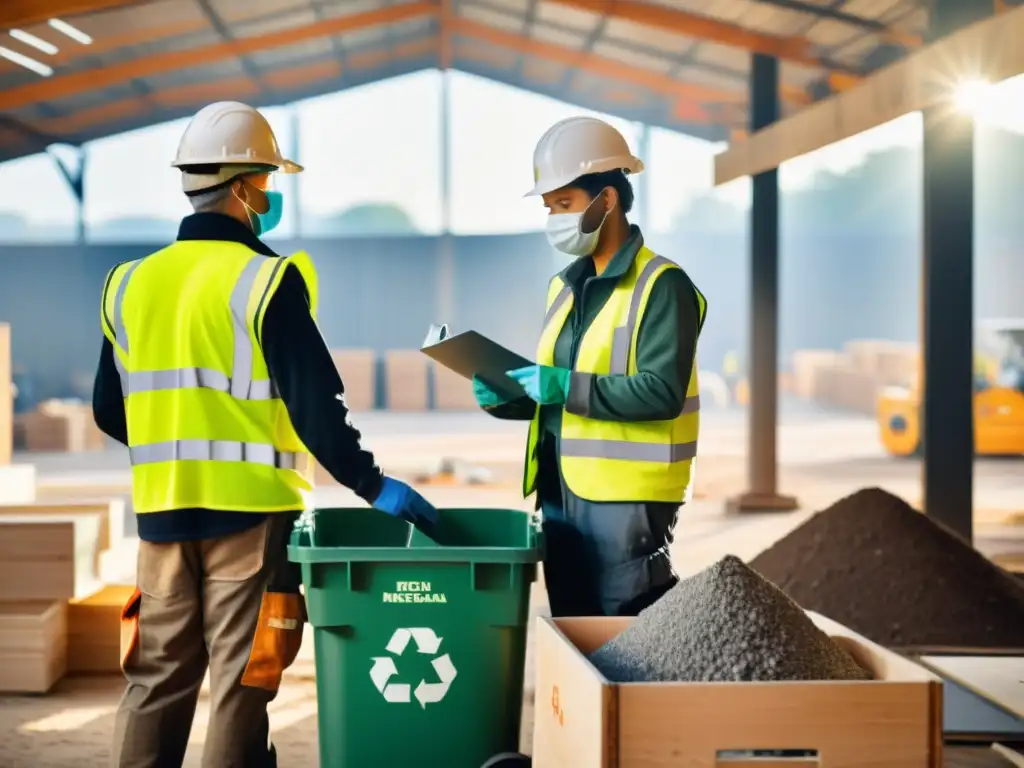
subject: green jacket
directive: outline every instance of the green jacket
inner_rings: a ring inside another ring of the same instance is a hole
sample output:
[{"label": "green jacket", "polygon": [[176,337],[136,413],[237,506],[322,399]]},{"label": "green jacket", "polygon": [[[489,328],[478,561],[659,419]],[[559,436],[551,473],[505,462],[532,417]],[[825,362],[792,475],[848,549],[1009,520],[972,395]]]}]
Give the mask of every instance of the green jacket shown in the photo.
[{"label": "green jacket", "polygon": [[[573,391],[580,377],[573,377],[565,408],[571,413],[601,420],[630,422],[674,419],[681,412],[691,374],[701,322],[696,289],[683,269],[669,269],[655,279],[639,329],[636,354],[638,374],[632,376],[612,375],[585,377],[589,384],[587,391]],[[630,267],[644,242],[639,228],[633,225],[630,237],[601,274],[596,276],[593,261],[588,257],[577,259],[559,274],[575,293],[573,307],[556,341],[554,355],[554,365],[572,370],[583,336],[610,296],[618,280]],[[531,420],[535,409],[534,401],[524,397],[489,411],[499,419]],[[544,406],[541,417],[544,430],[558,438],[562,411],[561,406]]]}]

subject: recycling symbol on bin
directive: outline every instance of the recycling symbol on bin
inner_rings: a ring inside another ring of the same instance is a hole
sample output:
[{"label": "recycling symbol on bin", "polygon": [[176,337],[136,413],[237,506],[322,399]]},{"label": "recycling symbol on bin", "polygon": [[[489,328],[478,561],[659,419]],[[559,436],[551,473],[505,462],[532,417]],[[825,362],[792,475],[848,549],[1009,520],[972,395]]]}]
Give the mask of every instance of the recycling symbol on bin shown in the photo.
[{"label": "recycling symbol on bin", "polygon": [[[370,671],[371,678],[375,686],[388,703],[410,703],[413,695],[424,710],[428,704],[438,703],[442,701],[456,676],[457,672],[448,654],[437,656],[442,640],[429,628],[400,628],[395,631],[385,649],[393,656],[372,657],[374,664]],[[413,639],[420,654],[436,656],[431,663],[439,682],[429,682],[422,679],[413,691],[412,685],[389,681],[399,673],[394,657],[400,657]]]}]

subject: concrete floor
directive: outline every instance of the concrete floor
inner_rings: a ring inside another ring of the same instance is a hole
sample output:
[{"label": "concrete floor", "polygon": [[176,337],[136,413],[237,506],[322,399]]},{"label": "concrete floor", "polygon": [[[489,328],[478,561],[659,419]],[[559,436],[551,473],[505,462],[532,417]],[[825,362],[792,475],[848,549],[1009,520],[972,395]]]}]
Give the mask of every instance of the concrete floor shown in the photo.
[{"label": "concrete floor", "polygon": [[[804,508],[784,515],[729,517],[723,512],[723,499],[744,489],[746,433],[743,412],[708,412],[703,423],[696,499],[681,516],[674,553],[677,566],[684,574],[696,572],[729,552],[748,559],[784,535],[818,509],[859,488],[877,484],[914,502],[918,497],[919,467],[915,461],[895,461],[881,454],[873,421],[786,403],[779,435],[782,490],[799,495]],[[489,469],[493,483],[479,487],[425,485],[420,488],[438,506],[529,508],[517,491],[524,425],[498,422],[479,414],[372,414],[357,416],[356,422],[387,472],[413,478],[448,456]],[[0,697],[0,768],[89,768],[106,764],[110,730],[122,681],[116,678],[65,678],[51,695],[40,697]],[[976,525],[982,550],[1024,552],[1024,528],[1009,524],[1021,505],[1020,489],[1024,487],[1024,461],[978,461],[976,469]],[[271,712],[282,766],[316,766],[316,703],[311,638],[307,640]],[[94,454],[18,456],[37,464],[41,496],[52,498],[125,491],[129,478],[123,449]],[[129,539],[105,564],[107,580],[129,582],[134,578],[133,544]],[[325,487],[317,490],[312,501],[317,506],[363,505],[343,488]],[[205,692],[195,722],[187,766],[197,766],[205,731]],[[532,646],[531,642],[524,706],[523,747],[528,750],[532,731]],[[967,755],[952,754],[951,766],[1009,765],[984,751]],[[535,614],[544,609],[545,597],[540,584],[531,597]]]}]

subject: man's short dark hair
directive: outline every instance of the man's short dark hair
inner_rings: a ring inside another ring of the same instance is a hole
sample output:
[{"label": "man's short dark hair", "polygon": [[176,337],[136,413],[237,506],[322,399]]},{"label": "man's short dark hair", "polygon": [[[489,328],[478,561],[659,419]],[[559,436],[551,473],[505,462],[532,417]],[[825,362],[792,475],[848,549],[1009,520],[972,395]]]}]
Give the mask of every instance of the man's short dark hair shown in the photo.
[{"label": "man's short dark hair", "polygon": [[633,188],[624,171],[620,170],[611,171],[584,175],[576,179],[567,186],[581,189],[592,198],[596,197],[604,188],[611,187],[615,189],[619,197],[621,209],[624,214],[628,214],[633,207],[635,196]]}]

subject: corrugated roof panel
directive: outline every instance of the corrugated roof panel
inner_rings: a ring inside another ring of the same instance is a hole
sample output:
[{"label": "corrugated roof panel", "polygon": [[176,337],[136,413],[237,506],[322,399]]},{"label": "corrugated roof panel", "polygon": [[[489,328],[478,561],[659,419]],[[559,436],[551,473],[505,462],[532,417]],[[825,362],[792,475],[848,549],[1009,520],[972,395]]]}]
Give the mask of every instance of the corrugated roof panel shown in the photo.
[{"label": "corrugated roof panel", "polygon": [[453,45],[455,58],[465,58],[495,68],[503,69],[513,67],[519,57],[519,53],[483,42],[460,39]]},{"label": "corrugated roof panel", "polygon": [[675,55],[680,55],[689,49],[696,41],[692,38],[679,35],[646,25],[642,25],[619,19],[610,19],[605,30],[605,37],[624,40],[639,45],[648,46]]},{"label": "corrugated roof panel", "polygon": [[881,19],[891,13],[903,4],[903,0],[849,0],[843,7],[843,12],[868,19]]},{"label": "corrugated roof panel", "polygon": [[649,55],[606,42],[600,41],[594,45],[594,52],[602,56],[622,62],[628,65],[641,68],[660,73],[666,73],[675,66],[675,62],[667,58]]},{"label": "corrugated roof panel", "polygon": [[715,0],[710,7],[705,10],[705,15],[739,25],[756,32],[781,36],[791,36],[797,34],[815,19],[808,14],[780,8],[750,0]]},{"label": "corrugated roof panel", "polygon": [[435,23],[435,19],[429,16],[413,18],[381,26],[386,30],[389,30],[393,35],[406,37],[421,33],[425,33],[431,29]]},{"label": "corrugated roof panel", "polygon": [[733,47],[703,41],[695,51],[694,59],[698,62],[716,65],[722,67],[744,71],[748,69],[750,56],[749,52]]},{"label": "corrugated roof panel", "polygon": [[200,31],[168,38],[162,38],[151,43],[141,43],[137,45],[118,49],[104,56],[105,63],[111,63],[119,61],[129,61],[147,55],[189,50],[207,46],[221,41],[220,37],[214,29],[207,27]]},{"label": "corrugated roof panel", "polygon": [[519,33],[523,25],[523,19],[478,5],[463,5],[458,8],[456,15],[473,21],[500,29],[507,32]]},{"label": "corrugated roof panel", "polygon": [[785,84],[801,88],[804,88],[825,75],[825,70],[818,67],[810,67],[789,62],[782,62],[780,69],[780,81]]},{"label": "corrugated roof panel", "polygon": [[269,69],[291,64],[299,60],[306,59],[319,55],[324,56],[330,55],[333,50],[329,39],[325,38],[305,41],[292,45],[270,49],[249,55],[249,59],[261,68]]},{"label": "corrugated roof panel", "polygon": [[218,17],[227,24],[239,24],[251,19],[269,16],[279,16],[283,17],[310,9],[310,0],[206,0]]},{"label": "corrugated roof panel", "polygon": [[522,65],[523,76],[529,81],[547,85],[553,85],[561,82],[565,75],[567,68],[563,66],[532,57],[526,57]]},{"label": "corrugated roof panel", "polygon": [[865,34],[856,37],[830,53],[830,58],[848,66],[856,67],[864,58],[868,54],[878,46],[878,38],[872,34]]},{"label": "corrugated roof panel", "polygon": [[719,89],[731,93],[745,93],[746,89],[743,81],[727,74],[711,70],[698,66],[688,66],[681,71],[677,77],[680,81]]},{"label": "corrugated roof panel", "polygon": [[312,8],[307,6],[281,15],[268,17],[262,16],[251,21],[230,24],[229,29],[234,38],[245,38],[261,35],[312,24],[318,20]]},{"label": "corrugated roof panel", "polygon": [[531,4],[532,0],[479,0],[452,0],[456,6],[478,5],[489,6],[501,9],[507,13],[515,13],[525,17]]},{"label": "corrugated roof panel", "polygon": [[344,46],[348,47],[352,46],[357,47],[375,44],[382,44],[387,38],[390,33],[390,28],[385,24],[376,26],[350,32],[340,37]]},{"label": "corrugated roof panel", "polygon": [[99,42],[106,36],[133,29],[142,29],[180,24],[185,21],[205,22],[206,18],[199,6],[191,0],[157,0],[147,3],[142,7],[127,7],[80,16],[73,19],[75,26],[93,37],[94,41]]},{"label": "corrugated roof panel", "polygon": [[47,102],[49,106],[61,114],[70,115],[106,104],[139,95],[129,83],[122,83],[108,88],[86,91]]},{"label": "corrugated roof panel", "polygon": [[158,91],[211,80],[227,79],[244,75],[245,71],[240,61],[236,59],[224,59],[213,64],[191,67],[161,74],[146,78],[143,82],[153,90]]},{"label": "corrugated roof panel", "polygon": [[863,33],[863,30],[845,23],[829,19],[824,19],[815,24],[804,33],[804,37],[812,43],[818,46],[831,48],[845,44],[858,35]]},{"label": "corrugated roof panel", "polygon": [[[334,18],[372,11],[390,4],[385,0],[342,0],[333,0],[329,2],[321,0],[319,7],[322,16],[326,18]],[[391,2],[390,5],[400,5],[402,2]]]},{"label": "corrugated roof panel", "polygon": [[602,19],[602,14],[598,11],[593,12],[583,11],[565,6],[560,6],[541,2],[537,8],[537,20],[563,26],[567,26],[588,33],[594,30]]},{"label": "corrugated roof panel", "polygon": [[578,34],[558,29],[542,24],[536,24],[533,28],[533,37],[543,41],[575,50],[581,49],[586,40],[586,36],[582,34]]}]

